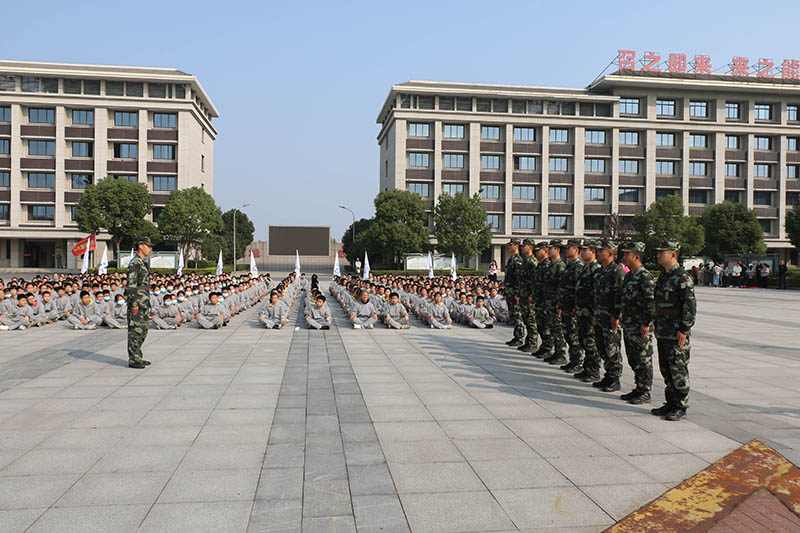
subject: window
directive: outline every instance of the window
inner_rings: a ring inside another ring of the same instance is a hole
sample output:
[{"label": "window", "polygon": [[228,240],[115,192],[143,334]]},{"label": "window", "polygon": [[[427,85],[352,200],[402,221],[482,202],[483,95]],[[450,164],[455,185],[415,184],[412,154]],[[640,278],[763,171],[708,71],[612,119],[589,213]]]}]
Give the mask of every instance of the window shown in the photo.
[{"label": "window", "polygon": [[549,215],[549,230],[568,231],[568,217],[563,215]]},{"label": "window", "polygon": [[556,201],[568,201],[568,188],[564,186],[551,186],[549,190],[549,199]]},{"label": "window", "polygon": [[679,194],[679,191],[676,189],[661,188],[657,188],[656,191],[656,200],[661,199],[666,197],[667,196],[675,194]]},{"label": "window", "polygon": [[656,146],[672,147],[675,146],[675,135],[672,133],[656,133]]},{"label": "window", "polygon": [[733,102],[726,102],[725,107],[725,119],[741,119],[741,104]]},{"label": "window", "polygon": [[153,144],[153,155],[154,159],[158,159],[175,160],[175,145],[167,144]]},{"label": "window", "polygon": [[28,188],[55,188],[55,173],[35,173],[31,172],[33,173],[28,173]]},{"label": "window", "polygon": [[758,219],[758,221],[760,225],[763,232],[763,233],[767,234],[771,234],[772,230],[772,221],[767,219]]},{"label": "window", "polygon": [[464,184],[446,183],[442,185],[442,194],[447,194],[451,196],[455,196],[457,194],[464,194]]},{"label": "window", "polygon": [[63,90],[65,94],[81,94],[81,80],[71,79],[63,79]]},{"label": "window", "polygon": [[0,139],[0,155],[8,155],[10,152],[10,143],[9,139]]},{"label": "window", "polygon": [[690,101],[689,106],[689,113],[690,117],[699,118],[708,118],[708,102],[702,101]]},{"label": "window", "polygon": [[800,165],[787,165],[787,169],[786,176],[788,178],[796,178],[800,177]]},{"label": "window", "polygon": [[787,206],[794,206],[800,198],[800,192],[795,191],[791,191],[786,193],[786,202]]},{"label": "window", "polygon": [[584,217],[584,229],[590,231],[601,231],[605,229],[605,217],[601,216],[590,216],[588,215]]},{"label": "window", "polygon": [[157,222],[159,218],[160,214],[163,210],[163,206],[154,206],[152,210],[152,221]]},{"label": "window", "polygon": [[76,110],[78,109],[72,111],[72,121],[73,125],[93,125],[94,121],[94,115],[93,110]]},{"label": "window", "polygon": [[56,93],[58,92],[58,79],[48,78],[22,77],[22,92],[33,92]]},{"label": "window", "polygon": [[123,96],[123,82],[117,81],[106,81],[105,85],[106,87],[106,95],[111,96]]},{"label": "window", "polygon": [[796,105],[787,105],[787,121],[798,121],[798,106]]},{"label": "window", "polygon": [[493,126],[482,126],[481,131],[481,138],[484,140],[500,140],[500,128]]},{"label": "window", "polygon": [[173,129],[177,127],[177,115],[173,113],[154,113],[153,119],[155,128],[171,128]]},{"label": "window", "polygon": [[464,154],[449,154],[445,153],[444,156],[444,168],[457,168],[459,169],[464,168]]},{"label": "window", "polygon": [[739,149],[740,145],[739,136],[731,135],[726,135],[726,149]]},{"label": "window", "polygon": [[148,83],[148,97],[153,98],[166,98],[166,84],[162,83]]},{"label": "window", "polygon": [[54,205],[28,205],[28,219],[32,221],[54,221]]},{"label": "window", "polygon": [[500,185],[481,185],[482,192],[481,193],[481,197],[485,199],[500,199]]},{"label": "window", "polygon": [[136,127],[138,124],[137,112],[124,112],[118,111],[114,113],[114,120],[115,126],[119,126]]},{"label": "window", "polygon": [[726,190],[724,194],[724,201],[735,203],[740,203],[740,191],[736,190]]},{"label": "window", "polygon": [[633,188],[619,188],[619,202],[631,202],[635,203],[639,202],[639,189]]},{"label": "window", "polygon": [[768,206],[772,205],[772,191],[753,191],[754,205],[764,205]]},{"label": "window", "polygon": [[446,124],[444,126],[444,138],[459,139],[464,139],[464,125]]},{"label": "window", "polygon": [[11,116],[10,107],[6,106],[4,107],[0,107],[0,122],[10,122]]},{"label": "window", "polygon": [[536,171],[536,158],[529,156],[516,156],[517,166],[517,170],[521,170]]},{"label": "window", "polygon": [[771,138],[762,136],[754,136],[754,149],[759,150],[771,150]]},{"label": "window", "polygon": [[707,176],[707,166],[706,162],[690,162],[689,167],[690,175],[695,176]]},{"label": "window", "polygon": [[739,177],[740,174],[739,169],[739,163],[725,163],[725,177]]},{"label": "window", "polygon": [[544,108],[542,100],[528,100],[528,114],[543,114]]},{"label": "window", "polygon": [[796,137],[788,137],[787,140],[787,150],[790,151],[797,151],[798,149],[798,138]]},{"label": "window", "polygon": [[[9,204],[0,204],[0,220],[4,220],[5,221],[9,220],[9,208],[10,208]],[[7,243],[9,242],[11,241],[7,241]]]},{"label": "window", "polygon": [[754,104],[754,118],[757,120],[772,120],[772,104]]},{"label": "window", "polygon": [[16,78],[13,76],[4,75],[0,75],[0,91],[16,91]]},{"label": "window", "polygon": [[434,96],[430,95],[420,95],[416,98],[418,98],[418,108],[421,109],[430,110],[434,109],[435,100]]},{"label": "window", "polygon": [[548,101],[547,104],[547,114],[551,115],[555,115],[559,114],[560,108],[560,102],[556,101]]},{"label": "window", "polygon": [[564,129],[550,129],[550,142],[557,143],[565,143],[569,142],[568,130]]},{"label": "window", "polygon": [[54,109],[29,108],[29,123],[46,123],[50,124],[54,123]]},{"label": "window", "polygon": [[487,214],[487,220],[486,218],[487,225],[493,230],[500,230],[500,214]]},{"label": "window", "polygon": [[70,207],[69,205],[70,211],[70,220],[72,221],[76,221],[77,217],[77,206],[75,205],[71,205]]},{"label": "window", "polygon": [[0,187],[10,187],[10,172],[6,171],[0,171]]},{"label": "window", "polygon": [[606,161],[603,159],[585,159],[585,172],[590,173],[605,173],[605,165]]},{"label": "window", "polygon": [[201,172],[204,172],[205,168],[205,155],[203,154],[201,154]]},{"label": "window", "polygon": [[624,174],[639,174],[639,160],[629,159],[619,159],[619,173]]},{"label": "window", "polygon": [[753,169],[754,167],[754,176],[759,177],[768,178],[772,176],[771,165],[767,164],[754,164]]},{"label": "window", "polygon": [[594,103],[585,103],[581,102],[579,105],[579,114],[582,116],[594,116]]},{"label": "window", "polygon": [[514,127],[514,141],[532,142],[536,140],[535,128],[520,127]]},{"label": "window", "polygon": [[439,110],[455,110],[455,97],[449,97],[439,96]]},{"label": "window", "polygon": [[500,157],[496,155],[481,155],[481,168],[489,170],[498,170],[500,167]]},{"label": "window", "polygon": [[417,194],[425,198],[429,197],[429,183],[409,183],[408,188],[409,192]]},{"label": "window", "polygon": [[585,190],[585,201],[595,201],[604,202],[606,199],[606,188],[587,187]]},{"label": "window", "polygon": [[639,146],[639,133],[634,131],[620,131],[619,136],[619,143],[622,145],[628,145]]},{"label": "window", "polygon": [[535,230],[535,217],[532,215],[512,215],[513,228],[523,230]]},{"label": "window", "polygon": [[114,175],[113,177],[117,179],[121,179],[135,183],[138,182],[138,176],[136,175]]},{"label": "window", "polygon": [[689,189],[689,203],[700,204],[706,204],[708,201],[708,190]]},{"label": "window", "polygon": [[135,143],[114,143],[113,148],[114,158],[136,159],[138,155],[137,144]]},{"label": "window", "polygon": [[126,85],[126,91],[125,89],[126,96],[135,97],[142,97],[144,92],[144,86],[142,82],[127,82]]},{"label": "window", "polygon": [[471,97],[456,97],[456,106],[457,110],[462,111],[473,111],[473,103]]},{"label": "window", "polygon": [[55,147],[55,141],[39,141],[31,140],[28,141],[29,155],[46,155],[50,156],[54,155]]},{"label": "window", "polygon": [[674,175],[674,161],[660,160],[656,160],[656,175],[665,175],[669,176]]},{"label": "window", "polygon": [[656,101],[656,112],[657,116],[670,117],[674,117],[676,113],[676,100],[660,100],[660,99]]},{"label": "window", "polygon": [[93,142],[72,142],[72,157],[93,157]]},{"label": "window", "polygon": [[550,157],[549,170],[555,172],[568,172],[568,159],[564,157]]},{"label": "window", "polygon": [[409,154],[409,166],[414,167],[429,167],[429,153],[417,153],[413,152]]},{"label": "window", "polygon": [[520,114],[524,114],[525,112],[526,106],[526,102],[523,100],[513,100],[512,103],[512,112],[515,113]]},{"label": "window", "polygon": [[631,115],[640,115],[640,100],[637,98],[620,98],[619,109],[620,114]]},{"label": "window", "polygon": [[409,123],[409,137],[429,137],[429,131],[430,125],[426,123]]},{"label": "window", "polygon": [[508,113],[508,99],[492,99],[492,111],[496,113]]},{"label": "window", "polygon": [[522,186],[514,185],[512,191],[513,199],[526,200],[536,200],[536,190],[535,186]]},{"label": "window", "polygon": [[478,98],[476,101],[476,108],[478,112],[491,112],[491,99]]},{"label": "window", "polygon": [[177,176],[153,176],[153,191],[172,191],[176,190],[177,186]]},{"label": "window", "polygon": [[690,147],[695,148],[706,148],[708,144],[707,136],[702,134],[690,134],[689,139],[689,143]]},{"label": "window", "polygon": [[88,185],[92,183],[92,179],[91,175],[87,174],[71,174],[71,189],[85,189]]},{"label": "window", "polygon": [[586,130],[586,144],[605,144],[606,132],[602,130]]},{"label": "window", "polygon": [[83,80],[83,94],[92,95],[100,95],[100,80]]}]

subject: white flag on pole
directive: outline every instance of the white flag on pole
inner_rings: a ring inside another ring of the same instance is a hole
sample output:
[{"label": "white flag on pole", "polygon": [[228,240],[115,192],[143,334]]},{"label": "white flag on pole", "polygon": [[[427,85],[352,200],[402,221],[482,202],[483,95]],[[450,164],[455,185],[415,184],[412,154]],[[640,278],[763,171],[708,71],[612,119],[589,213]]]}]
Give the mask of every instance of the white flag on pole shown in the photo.
[{"label": "white flag on pole", "polygon": [[178,261],[177,274],[179,276],[183,275],[182,274],[183,269],[185,265],[184,258],[184,254],[183,249],[181,249]]},{"label": "white flag on pole", "polygon": [[299,252],[300,251],[296,250],[296,257],[295,270],[294,270],[297,277],[299,278],[301,269],[300,263]]},{"label": "white flag on pole", "polygon": [[216,274],[217,276],[221,275],[223,271],[223,267],[222,250],[220,250],[216,269]]},{"label": "white flag on pole", "polygon": [[428,254],[427,259],[428,277],[432,279],[434,276],[433,260],[432,259],[431,253],[429,250]]},{"label": "white flag on pole", "polygon": [[455,281],[457,278],[457,266],[455,257],[453,251],[451,259],[451,268],[450,266],[452,280]]},{"label": "white flag on pole", "polygon": [[257,277],[258,275],[258,269],[255,260],[253,251],[251,248],[250,255],[250,271],[251,277]]},{"label": "white flag on pole", "polygon": [[107,274],[108,265],[107,252],[107,245],[105,242],[100,264],[98,268],[98,274],[103,275]]},{"label": "white flag on pole", "polygon": [[90,252],[88,242],[86,248],[83,258],[80,274],[84,274],[88,271],[89,265],[89,256]]},{"label": "white flag on pole", "polygon": [[338,258],[338,251],[335,256],[335,260],[333,270],[333,275],[335,276],[339,276],[341,275],[339,259]]},{"label": "white flag on pole", "polygon": [[363,269],[363,274],[362,278],[363,280],[367,280],[369,279],[370,267],[367,251],[365,249],[365,253]]},{"label": "white flag on pole", "polygon": [[129,260],[129,261],[133,259],[135,254],[135,250],[133,249],[132,248],[130,253]]}]

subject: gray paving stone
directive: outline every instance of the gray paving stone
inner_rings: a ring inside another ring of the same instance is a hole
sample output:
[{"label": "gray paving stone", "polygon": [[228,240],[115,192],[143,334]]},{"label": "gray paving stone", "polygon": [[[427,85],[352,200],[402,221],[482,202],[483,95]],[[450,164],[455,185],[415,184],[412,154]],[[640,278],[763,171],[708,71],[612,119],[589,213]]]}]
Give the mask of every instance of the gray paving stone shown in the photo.
[{"label": "gray paving stone", "polygon": [[302,527],[302,501],[299,499],[258,500],[254,503],[248,531],[252,533],[269,532],[286,532],[293,531],[300,532]]},{"label": "gray paving stone", "polygon": [[477,491],[484,490],[483,484],[467,462],[449,462],[447,463],[435,463],[413,464],[389,463],[390,469],[399,493],[424,493],[445,492],[449,493],[461,491]]},{"label": "gray paving stone", "polygon": [[258,484],[258,490],[255,496],[257,500],[272,500],[295,499],[302,498],[303,490],[304,469],[300,467],[294,468],[266,468],[261,471],[261,477]]},{"label": "gray paving stone", "polygon": [[579,526],[592,526],[598,529],[613,524],[614,520],[599,507],[575,487],[560,487],[558,488],[547,488],[504,490],[494,491],[493,493],[499,503],[513,521],[515,525],[521,529],[542,528],[559,528]]},{"label": "gray paving stone", "polygon": [[63,495],[77,480],[81,476],[78,474],[69,474],[65,475],[48,475],[0,477],[0,509],[18,509],[47,508]]},{"label": "gray paving stone", "polygon": [[55,504],[60,507],[81,507],[99,505],[118,505],[141,504],[152,505],[156,500],[170,478],[170,472],[130,472],[126,473],[112,473],[86,474],[73,485]]},{"label": "gray paving stone", "polygon": [[323,480],[306,481],[304,486],[303,517],[315,517],[344,516],[352,513],[349,487],[347,479],[321,479]]},{"label": "gray paving stone", "polygon": [[417,532],[467,532],[490,531],[509,531],[517,529],[491,494],[487,491],[473,492],[442,493],[434,494],[401,494],[400,498],[412,531]]},{"label": "gray paving stone", "polygon": [[303,531],[307,533],[343,533],[356,531],[354,519],[352,515],[335,516],[316,518],[303,518]]},{"label": "gray paving stone", "polygon": [[252,501],[255,495],[260,473],[260,469],[240,470],[214,470],[202,471],[185,469],[181,467],[174,474],[158,499],[158,503],[203,502],[242,501]]},{"label": "gray paving stone", "polygon": [[205,532],[211,533],[220,531],[233,532],[243,532],[247,530],[252,501],[236,501],[232,502],[182,503],[155,504],[138,530],[144,532],[182,531]]},{"label": "gray paving stone", "polygon": [[33,532],[49,532],[56,531],[68,533],[87,533],[91,532],[104,533],[118,532],[123,533],[135,530],[150,509],[149,505],[102,505],[104,506],[50,508],[26,531]]},{"label": "gray paving stone", "polygon": [[398,533],[410,531],[408,527],[408,523],[397,495],[354,495],[352,499],[355,516],[356,527],[359,532],[394,532]]},{"label": "gray paving stone", "polygon": [[395,495],[397,492],[393,480],[385,463],[378,464],[358,465],[348,465],[347,469],[351,494],[354,495]]}]

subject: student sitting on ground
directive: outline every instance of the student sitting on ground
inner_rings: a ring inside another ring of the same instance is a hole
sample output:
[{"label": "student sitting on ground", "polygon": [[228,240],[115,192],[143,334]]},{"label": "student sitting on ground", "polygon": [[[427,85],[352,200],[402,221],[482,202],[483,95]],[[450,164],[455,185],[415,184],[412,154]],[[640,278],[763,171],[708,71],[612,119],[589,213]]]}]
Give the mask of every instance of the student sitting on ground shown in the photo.
[{"label": "student sitting on ground", "polygon": [[325,295],[319,294],[316,297],[315,304],[309,309],[309,313],[306,319],[309,329],[316,329],[329,330],[332,322],[332,317],[331,312],[326,303]]},{"label": "student sitting on ground", "polygon": [[223,317],[224,311],[223,307],[218,301],[219,293],[215,292],[209,293],[209,303],[205,305],[197,319],[198,326],[203,329],[220,329],[223,325]]},{"label": "student sitting on ground", "polygon": [[67,319],[69,323],[73,325],[73,329],[95,330],[104,320],[97,312],[95,302],[93,301],[89,292],[84,290],[80,292],[80,301],[74,307],[72,313]]},{"label": "student sitting on ground", "polygon": [[373,325],[377,318],[377,310],[374,304],[370,302],[370,293],[366,290],[362,290],[359,296],[359,301],[355,304],[351,313],[350,318],[353,322],[354,329],[373,329]]},{"label": "student sitting on ground", "polygon": [[405,306],[401,303],[397,292],[390,293],[389,302],[385,305],[384,312],[384,321],[387,327],[395,329],[409,329],[409,316]]},{"label": "student sitting on ground", "polygon": [[479,295],[476,299],[474,308],[472,310],[472,315],[469,321],[471,327],[482,329],[489,329],[493,328],[493,320],[488,310],[484,305],[484,297]]},{"label": "student sitting on ground", "polygon": [[434,303],[429,307],[428,320],[431,328],[440,329],[448,329],[452,328],[452,322],[447,308],[442,301],[442,295],[438,291],[434,293]]},{"label": "student sitting on ground", "polygon": [[259,320],[264,324],[267,329],[279,329],[285,325],[288,314],[287,309],[283,302],[280,301],[278,291],[272,291],[270,295],[270,301],[262,309],[259,314]]}]

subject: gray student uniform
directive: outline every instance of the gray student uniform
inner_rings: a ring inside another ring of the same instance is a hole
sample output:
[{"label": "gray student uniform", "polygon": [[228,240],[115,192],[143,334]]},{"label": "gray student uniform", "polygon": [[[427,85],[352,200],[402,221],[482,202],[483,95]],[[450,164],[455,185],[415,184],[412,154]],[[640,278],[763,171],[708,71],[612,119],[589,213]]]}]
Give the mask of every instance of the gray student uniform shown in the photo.
[{"label": "gray student uniform", "polygon": [[378,312],[374,304],[371,302],[364,303],[360,301],[355,304],[352,312],[355,316],[352,322],[364,328],[368,328],[373,325],[376,320],[375,316]]},{"label": "gray student uniform", "polygon": [[73,307],[73,304],[71,299],[68,295],[64,294],[64,296],[55,297],[54,301],[55,307],[58,313],[58,319],[65,319],[70,312]]},{"label": "gray student uniform", "polygon": [[406,326],[405,318],[409,315],[405,307],[402,303],[395,304],[387,303],[384,308],[385,316],[388,320],[387,326],[396,329],[402,329],[405,324]]},{"label": "gray student uniform", "polygon": [[[74,307],[71,315],[67,319],[69,323],[81,329],[93,329],[97,326],[103,323],[103,318],[98,314],[95,303],[92,301],[88,306],[80,302]],[[83,324],[80,319],[87,319],[87,324]]]},{"label": "gray student uniform", "polygon": [[288,317],[287,308],[284,302],[279,300],[276,304],[268,303],[263,307],[259,314],[259,320],[268,328],[272,328],[275,326],[282,327],[281,319],[285,319]]},{"label": "gray student uniform", "polygon": [[180,311],[177,305],[173,304],[168,306],[162,305],[159,309],[159,320],[167,325],[167,328],[161,328],[164,329],[170,329],[178,326],[179,324],[178,318],[180,314]]},{"label": "gray student uniform", "polygon": [[321,329],[322,326],[330,326],[332,321],[332,314],[326,302],[321,309],[315,305],[310,308],[307,320],[309,327],[315,329]]},{"label": "gray student uniform", "polygon": [[492,324],[492,320],[489,311],[486,307],[479,307],[475,306],[472,310],[471,316],[469,320],[469,324],[474,327],[481,329],[483,329]]},{"label": "gray student uniform", "polygon": [[113,306],[111,306],[111,316],[116,320],[120,322],[124,326],[122,327],[127,327],[127,305],[119,305],[115,302]]},{"label": "gray student uniform", "polygon": [[204,329],[219,329],[223,324],[223,320],[221,316],[225,312],[221,303],[213,304],[209,303],[203,306],[202,310],[197,319],[198,326]]},{"label": "gray student uniform", "polygon": [[427,316],[430,325],[438,329],[443,329],[448,327],[447,320],[449,313],[447,308],[443,303],[437,304],[434,303],[429,307]]},{"label": "gray student uniform", "polygon": [[197,308],[196,307],[191,299],[187,299],[182,302],[178,302],[177,306],[179,310],[183,313],[183,322],[191,322],[197,312]]},{"label": "gray student uniform", "polygon": [[17,302],[14,300],[9,298],[3,300],[0,304],[0,315],[5,314],[11,315],[15,313],[15,308],[18,307]]},{"label": "gray student uniform", "polygon": [[15,305],[13,311],[0,317],[0,322],[11,330],[15,330],[23,326],[26,326],[30,324],[29,312],[27,304],[23,306]]}]

